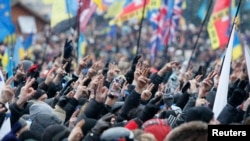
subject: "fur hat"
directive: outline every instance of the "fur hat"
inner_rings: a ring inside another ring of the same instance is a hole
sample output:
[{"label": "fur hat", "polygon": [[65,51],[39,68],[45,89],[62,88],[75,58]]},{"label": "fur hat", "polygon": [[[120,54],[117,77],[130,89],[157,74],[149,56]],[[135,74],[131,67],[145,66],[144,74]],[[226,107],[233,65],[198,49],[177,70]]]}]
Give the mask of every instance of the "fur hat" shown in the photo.
[{"label": "fur hat", "polygon": [[208,124],[204,122],[200,121],[192,121],[190,122],[184,123],[178,126],[171,130],[171,131],[166,137],[164,141],[194,141],[192,140],[199,141],[207,141],[208,129]]}]

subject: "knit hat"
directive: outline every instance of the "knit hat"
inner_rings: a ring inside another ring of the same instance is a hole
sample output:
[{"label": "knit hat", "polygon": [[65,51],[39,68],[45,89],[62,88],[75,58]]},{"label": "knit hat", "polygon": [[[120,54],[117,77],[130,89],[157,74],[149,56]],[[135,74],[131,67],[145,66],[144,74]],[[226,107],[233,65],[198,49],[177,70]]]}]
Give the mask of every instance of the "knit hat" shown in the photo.
[{"label": "knit hat", "polygon": [[27,130],[25,131],[20,134],[18,139],[20,140],[18,141],[37,141],[40,139],[36,137],[30,130]]},{"label": "knit hat", "polygon": [[47,93],[45,91],[41,89],[37,89],[35,94],[34,94],[32,98],[34,99],[38,99],[43,95]]},{"label": "knit hat", "polygon": [[101,141],[112,141],[116,140],[129,141],[134,141],[134,136],[133,132],[128,129],[124,127],[112,127],[114,128],[110,128],[106,130],[102,133],[101,138],[100,136]]},{"label": "knit hat", "polygon": [[53,113],[53,109],[47,104],[42,102],[40,102],[33,104],[30,108],[30,118],[32,122],[31,121],[30,129],[33,134],[38,138],[41,138],[41,135],[48,126],[55,124],[60,124],[63,122]]},{"label": "knit hat", "polygon": [[63,140],[63,139],[68,137],[70,133],[69,129],[67,128],[63,125],[55,124],[56,125],[51,125],[46,128],[42,135],[42,141],[59,141]]},{"label": "knit hat", "polygon": [[50,107],[47,103],[41,102],[36,102],[38,103],[34,103],[29,109],[30,113],[30,119],[33,120],[38,114],[42,114],[45,113],[51,114],[53,110],[52,107]]},{"label": "knit hat", "polygon": [[42,135],[42,134],[46,129],[48,126],[56,124],[60,124],[62,123],[60,119],[56,116],[54,114],[50,114],[44,113],[43,114],[39,114],[33,119],[31,124],[30,126],[30,130],[37,138],[41,139]]},{"label": "knit hat", "polygon": [[186,122],[195,121],[203,121],[207,123],[211,122],[209,121],[213,119],[214,114],[210,108],[203,106],[199,106],[197,107],[193,107],[188,110],[186,114]]},{"label": "knit hat", "polygon": [[144,132],[153,134],[158,141],[163,141],[166,136],[171,131],[171,127],[170,127],[167,119],[163,119],[155,118],[153,119],[151,119],[143,123],[145,124],[142,125],[142,130],[143,128]]},{"label": "knit hat", "polygon": [[29,68],[34,64],[31,60],[23,60],[24,61],[21,61],[22,66],[23,65],[24,72],[27,73]]}]

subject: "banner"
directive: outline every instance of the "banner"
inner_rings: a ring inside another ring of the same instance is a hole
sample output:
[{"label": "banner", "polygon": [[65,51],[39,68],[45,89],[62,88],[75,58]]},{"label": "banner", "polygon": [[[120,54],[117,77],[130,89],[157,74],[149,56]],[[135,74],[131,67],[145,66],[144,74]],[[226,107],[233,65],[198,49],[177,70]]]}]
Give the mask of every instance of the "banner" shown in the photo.
[{"label": "banner", "polygon": [[228,28],[230,25],[229,10],[230,4],[230,0],[217,0],[214,7],[212,14],[208,23],[207,29],[211,41],[211,45],[212,49],[225,48],[225,47],[227,44],[229,37],[228,32]]}]

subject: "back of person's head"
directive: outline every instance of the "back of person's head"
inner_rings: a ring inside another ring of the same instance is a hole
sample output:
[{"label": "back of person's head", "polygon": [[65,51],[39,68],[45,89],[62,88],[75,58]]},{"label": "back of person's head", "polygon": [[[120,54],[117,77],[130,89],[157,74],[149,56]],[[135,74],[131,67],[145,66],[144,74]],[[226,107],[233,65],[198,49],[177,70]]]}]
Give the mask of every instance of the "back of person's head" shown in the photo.
[{"label": "back of person's head", "polygon": [[208,124],[204,122],[200,121],[192,121],[190,122],[184,123],[172,129],[171,131],[166,137],[164,141],[207,141],[208,129]]},{"label": "back of person's head", "polygon": [[134,136],[133,132],[128,129],[124,127],[113,127],[111,128],[110,128],[106,130],[102,133],[101,138],[100,136],[101,141],[112,141],[116,140],[129,141],[134,141]]}]

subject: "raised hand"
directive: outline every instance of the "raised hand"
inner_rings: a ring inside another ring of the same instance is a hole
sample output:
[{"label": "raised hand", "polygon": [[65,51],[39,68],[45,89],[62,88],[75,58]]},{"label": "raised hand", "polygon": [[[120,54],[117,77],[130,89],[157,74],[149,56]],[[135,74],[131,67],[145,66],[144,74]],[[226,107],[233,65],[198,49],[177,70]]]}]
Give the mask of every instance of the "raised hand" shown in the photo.
[{"label": "raised hand", "polygon": [[197,93],[198,91],[200,80],[201,82],[202,75],[198,75],[193,79],[188,81],[188,82],[190,85],[189,90],[188,88],[188,93],[191,94]]},{"label": "raised hand", "polygon": [[82,130],[83,125],[85,124],[85,120],[82,119],[82,120],[77,123],[75,127],[74,127],[70,133],[70,135],[68,137],[68,141],[80,141],[83,137],[84,136]]},{"label": "raised hand", "polygon": [[19,98],[16,103],[17,103],[18,107],[21,108],[22,108],[25,103],[34,95],[36,91],[32,88],[33,83],[35,82],[35,78],[28,78],[26,81],[25,85],[22,87],[19,95]]},{"label": "raised hand", "polygon": [[90,60],[90,56],[88,55],[86,56],[80,60],[77,68],[75,73],[77,74],[75,75],[80,75],[82,70],[82,69],[86,67]]},{"label": "raised hand", "polygon": [[56,69],[53,67],[52,69],[51,67],[51,71],[50,69],[46,76],[44,83],[48,85],[50,85],[53,80],[55,76],[55,74],[54,74]]},{"label": "raised hand", "polygon": [[166,85],[163,83],[162,83],[158,85],[158,89],[155,95],[156,96],[162,96],[164,93],[164,89],[165,91]]},{"label": "raised hand", "polygon": [[174,61],[170,62],[164,65],[163,68],[162,67],[158,73],[159,76],[163,76],[164,74],[173,70],[174,69],[180,68],[179,67],[179,63],[177,61]]},{"label": "raised hand", "polygon": [[104,103],[108,93],[108,88],[104,86],[103,87],[104,82],[104,78],[103,75],[101,79],[99,79],[98,87],[97,85],[97,87],[95,100],[100,103]]},{"label": "raised hand", "polygon": [[139,77],[137,81],[136,88],[135,86],[135,91],[138,93],[142,93],[143,88],[144,88],[149,81],[150,80],[146,77],[148,76],[149,70],[147,67],[146,69],[142,70],[142,73]]},{"label": "raised hand", "polygon": [[66,63],[61,65],[56,71],[56,75],[54,79],[53,78],[53,83],[58,84],[62,77],[64,77],[67,73],[65,70],[65,69],[68,64],[68,62],[66,62]]},{"label": "raised hand", "polygon": [[64,45],[64,49],[63,58],[65,59],[69,59],[72,55],[73,48],[72,44],[72,40],[67,41],[69,40],[67,38]]},{"label": "raised hand", "polygon": [[207,94],[213,86],[214,85],[213,82],[214,77],[218,74],[214,71],[213,71],[211,72],[210,72],[208,76],[201,82],[199,92],[199,97],[204,97],[206,94],[207,96]]},{"label": "raised hand", "polygon": [[5,85],[2,90],[2,94],[0,96],[0,101],[3,103],[5,103],[10,102],[11,104],[11,100],[13,99],[14,94],[14,90],[11,85],[11,84],[14,80],[14,77],[13,76],[11,77],[7,80],[6,81]]},{"label": "raised hand", "polygon": [[142,100],[146,101],[150,99],[152,95],[152,92],[151,92],[154,86],[154,84],[152,83],[149,84],[145,87],[147,88],[143,90],[141,96],[141,100]]},{"label": "raised hand", "polygon": [[14,79],[18,81],[19,80],[23,77],[25,76],[24,68],[23,64],[19,64],[17,70],[15,74]]}]

